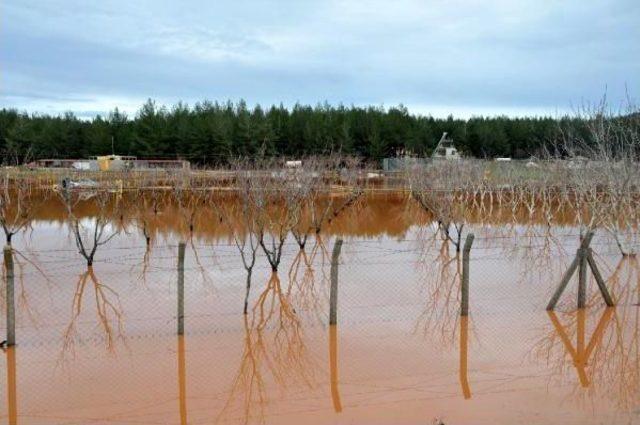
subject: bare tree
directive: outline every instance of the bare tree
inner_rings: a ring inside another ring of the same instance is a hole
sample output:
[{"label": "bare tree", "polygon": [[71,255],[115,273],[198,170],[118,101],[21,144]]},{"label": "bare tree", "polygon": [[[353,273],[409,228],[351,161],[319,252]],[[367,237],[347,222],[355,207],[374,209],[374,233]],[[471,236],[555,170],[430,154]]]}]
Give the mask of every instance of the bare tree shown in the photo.
[{"label": "bare tree", "polygon": [[299,222],[301,214],[301,209],[306,189],[300,182],[297,175],[298,171],[288,169],[276,161],[269,159],[258,160],[255,168],[251,173],[250,177],[253,181],[249,198],[252,203],[252,209],[255,213],[255,222],[258,241],[273,271],[277,271],[282,259],[283,248],[288,235]]},{"label": "bare tree", "polygon": [[10,171],[3,170],[1,177],[0,200],[0,224],[4,232],[7,245],[11,245],[12,237],[19,232],[29,227],[35,213],[39,207],[48,197],[49,191],[36,188],[30,179],[20,176],[13,178],[10,175]]},{"label": "bare tree", "polygon": [[[101,189],[90,189],[92,190],[63,188],[59,191],[59,195],[64,205],[66,210],[70,228],[73,235],[76,246],[79,252],[86,261],[89,268],[92,267],[97,250],[118,235],[119,229],[115,228],[111,223],[109,210],[112,194],[109,190]],[[80,204],[90,202],[91,206],[95,208],[94,215],[85,219],[79,218],[76,213],[76,209]],[[92,225],[86,225],[87,220]]]},{"label": "bare tree", "polygon": [[358,171],[359,159],[352,157],[345,157],[338,155],[332,155],[328,157],[310,157],[303,160],[303,171],[294,174],[297,185],[301,188],[300,199],[302,206],[300,213],[301,217],[296,226],[292,227],[292,233],[300,248],[304,250],[309,234],[319,235],[325,225],[330,223],[360,199],[364,192],[358,179]]},{"label": "bare tree", "polygon": [[473,192],[470,188],[470,183],[482,178],[477,175],[480,169],[471,161],[459,161],[437,160],[427,166],[414,168],[407,172],[411,195],[424,210],[431,214],[444,238],[455,246],[456,252],[460,252],[462,234],[469,211],[469,203],[466,195]]},{"label": "bare tree", "polygon": [[638,201],[637,192],[640,185],[640,167],[637,156],[640,152],[640,110],[628,97],[625,105],[617,110],[610,106],[605,94],[597,104],[583,104],[576,110],[574,124],[560,127],[560,137],[548,155],[564,165],[562,172],[563,192],[566,204],[570,205],[583,232],[589,229],[600,227],[607,229],[614,237],[622,254],[627,255],[631,252],[624,240],[624,235],[632,234],[638,223]]},{"label": "bare tree", "polygon": [[[258,239],[255,205],[252,198],[254,182],[252,178],[252,173],[246,160],[238,160],[233,164],[236,186],[237,202],[217,203],[213,204],[221,218],[227,226],[232,236],[235,245],[239,251],[243,266],[246,272],[246,281],[243,314],[247,314],[250,294],[253,270],[256,262],[257,252],[260,245]],[[236,225],[239,221],[240,226]]]}]

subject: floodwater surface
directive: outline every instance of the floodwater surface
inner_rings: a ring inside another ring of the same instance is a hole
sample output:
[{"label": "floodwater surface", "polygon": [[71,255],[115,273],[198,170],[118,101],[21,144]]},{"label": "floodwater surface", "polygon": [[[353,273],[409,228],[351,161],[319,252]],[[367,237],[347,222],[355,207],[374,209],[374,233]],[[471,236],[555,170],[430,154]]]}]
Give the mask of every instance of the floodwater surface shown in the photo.
[{"label": "floodwater surface", "polygon": [[[177,336],[177,261],[180,233],[165,219],[147,246],[139,225],[114,221],[105,230],[119,233],[98,249],[94,266],[88,269],[66,224],[51,210],[14,239],[17,345],[6,350],[0,365],[1,420],[11,424],[406,424],[630,424],[640,422],[640,274],[636,257],[621,257],[609,236],[597,234],[591,247],[617,306],[607,309],[590,275],[586,309],[576,310],[576,283],[573,279],[554,313],[544,309],[577,250],[579,237],[576,227],[476,223],[464,229],[476,235],[470,256],[470,316],[460,318],[460,276],[463,263],[452,244],[444,242],[428,220],[406,220],[402,203],[390,202],[358,209],[358,227],[349,232],[348,222],[334,223],[332,231],[311,236],[303,250],[289,237],[285,243],[282,261],[276,273],[260,253],[253,274],[247,314],[243,314],[246,275],[237,247],[229,235],[215,233],[213,224],[197,226],[185,245],[184,336]],[[338,263],[337,325],[328,325],[332,252],[338,237],[344,240]],[[3,304],[1,333],[6,329]]]}]

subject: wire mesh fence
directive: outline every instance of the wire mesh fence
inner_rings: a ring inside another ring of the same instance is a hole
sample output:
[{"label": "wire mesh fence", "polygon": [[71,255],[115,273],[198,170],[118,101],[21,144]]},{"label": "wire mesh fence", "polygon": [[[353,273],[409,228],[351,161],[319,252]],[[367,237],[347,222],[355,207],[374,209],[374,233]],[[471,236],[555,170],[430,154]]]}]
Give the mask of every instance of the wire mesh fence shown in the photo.
[{"label": "wire mesh fence", "polygon": [[[33,422],[53,420],[57,415],[70,422],[86,420],[96,411],[86,406],[103,399],[105,411],[123,423],[171,418],[168,422],[182,421],[182,415],[219,422],[254,422],[279,412],[293,417],[325,408],[328,388],[334,409],[363,408],[380,403],[410,403],[415,399],[432,406],[439,401],[478,397],[490,400],[505,392],[554,386],[567,394],[585,385],[616,408],[632,406],[638,394],[640,370],[629,365],[638,360],[637,313],[639,272],[636,258],[619,256],[611,239],[598,235],[591,245],[617,305],[615,314],[607,313],[592,276],[588,277],[587,310],[576,312],[577,284],[570,285],[553,315],[545,311],[546,305],[580,245],[579,235],[571,227],[548,234],[520,229],[509,237],[477,232],[469,257],[469,317],[461,317],[462,254],[437,234],[426,236],[417,230],[402,238],[345,238],[338,262],[331,263],[336,236],[317,237],[304,250],[288,239],[277,271],[261,256],[252,272],[248,314],[243,314],[247,277],[234,242],[187,240],[184,267],[184,339],[176,338],[178,318],[178,240],[171,237],[145,245],[117,236],[98,255],[89,269],[69,241],[17,241],[13,254],[15,261],[16,338],[19,357],[19,387],[34,388],[22,400],[23,411]],[[338,269],[337,328],[329,327],[332,267]],[[2,299],[1,333],[7,331],[6,300]],[[181,404],[182,380],[190,397],[188,409]],[[332,376],[338,358],[341,373],[339,383]],[[75,385],[60,387],[60,375]],[[625,376],[624,384],[617,384],[616,376]]]},{"label": "wire mesh fence", "polygon": [[[37,249],[33,246],[14,249],[15,266],[16,320],[20,344],[47,344],[62,340],[88,340],[174,334],[177,316],[178,245],[175,241],[158,242],[151,246],[131,246],[122,241],[114,241],[88,270],[74,249]],[[419,238],[397,239],[383,238],[379,240],[346,240],[339,262],[339,308],[341,324],[368,323],[372,321],[424,321],[440,323],[460,314],[460,287],[463,257],[444,240]],[[470,253],[470,295],[472,316],[541,312],[573,257],[579,242],[573,233],[556,237],[530,236],[517,238],[477,237]],[[258,260],[252,274],[249,302],[251,313],[267,315],[266,310],[287,309],[306,325],[326,325],[328,319],[332,237],[301,251],[292,241],[286,243],[288,252],[276,273],[266,261]],[[217,332],[236,328],[242,315],[242,303],[246,289],[246,271],[242,268],[236,246],[231,243],[204,243],[193,241],[186,243],[186,260],[184,271],[186,332]],[[593,241],[593,248],[609,280],[629,292],[629,274],[635,266],[634,258],[618,256],[612,242],[603,238]],[[569,309],[576,298],[568,292],[562,304]],[[2,333],[6,331],[6,314],[2,314]],[[596,291],[593,281],[589,290]],[[626,279],[626,285],[616,283]]]}]

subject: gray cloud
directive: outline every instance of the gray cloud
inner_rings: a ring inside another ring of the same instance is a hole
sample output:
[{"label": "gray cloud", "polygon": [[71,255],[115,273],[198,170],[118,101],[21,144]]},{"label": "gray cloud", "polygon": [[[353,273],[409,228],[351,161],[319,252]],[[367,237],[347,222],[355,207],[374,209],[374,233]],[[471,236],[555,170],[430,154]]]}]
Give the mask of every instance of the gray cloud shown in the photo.
[{"label": "gray cloud", "polygon": [[582,101],[598,99],[606,88],[611,99],[622,99],[626,85],[632,94],[640,91],[640,28],[640,5],[633,1],[576,1],[555,2],[490,0],[480,1],[337,1],[312,2],[245,0],[225,3],[196,1],[123,1],[99,2],[42,0],[35,4],[22,1],[5,4],[0,20],[0,60],[2,64],[0,106],[54,113],[69,110],[85,116],[119,107],[133,112],[148,96],[165,103],[246,98],[249,104],[337,102],[391,106],[402,102],[418,113],[446,114],[554,114]]}]

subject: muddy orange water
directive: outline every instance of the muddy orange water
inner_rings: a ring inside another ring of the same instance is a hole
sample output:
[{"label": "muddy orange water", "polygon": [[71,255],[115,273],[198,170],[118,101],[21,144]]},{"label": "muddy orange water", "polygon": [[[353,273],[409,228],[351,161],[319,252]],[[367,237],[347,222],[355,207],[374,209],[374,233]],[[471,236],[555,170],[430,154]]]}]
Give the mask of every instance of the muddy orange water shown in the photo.
[{"label": "muddy orange water", "polygon": [[[248,315],[242,314],[246,277],[236,245],[212,220],[202,220],[188,241],[185,255],[184,336],[177,336],[177,263],[179,231],[167,212],[160,212],[150,247],[128,209],[105,230],[121,232],[98,249],[94,266],[88,270],[61,211],[53,207],[40,212],[27,231],[14,237],[17,345],[5,351],[0,367],[1,421],[12,424],[219,424],[252,423],[287,424],[625,424],[640,423],[640,276],[637,258],[620,256],[612,239],[600,231],[592,244],[598,265],[618,306],[606,309],[593,278],[589,275],[588,308],[576,311],[576,281],[571,282],[554,314],[544,308],[578,248],[578,230],[569,223],[547,226],[493,222],[469,224],[464,231],[476,233],[470,260],[470,316],[460,319],[460,257],[437,236],[427,218],[408,218],[402,199],[389,199],[367,204],[317,238],[313,235],[302,252],[291,238],[287,240],[278,273],[274,274],[263,255],[259,255],[253,272]],[[338,235],[345,240],[339,257],[337,326],[329,326],[329,297],[332,251]],[[91,212],[81,223],[92,230]],[[2,301],[2,335],[7,329]]]}]

